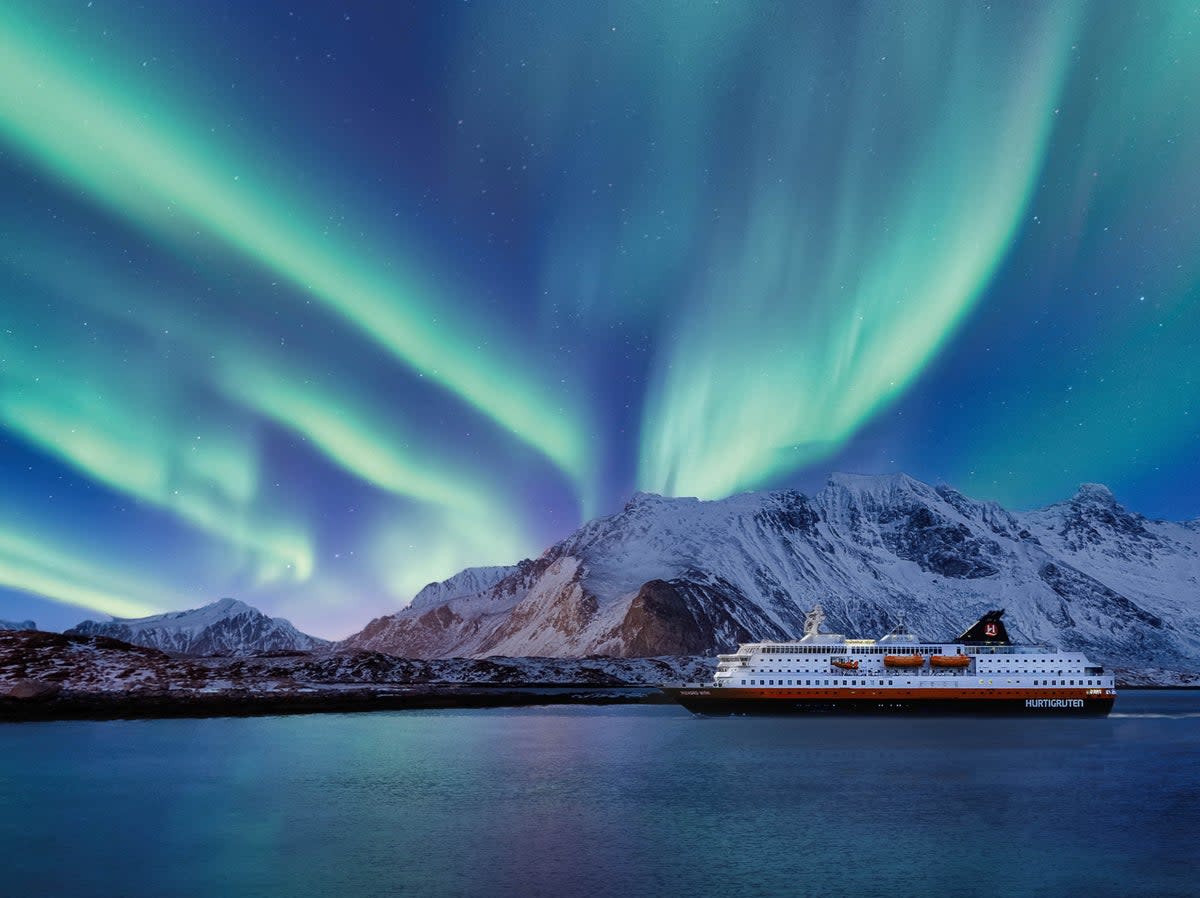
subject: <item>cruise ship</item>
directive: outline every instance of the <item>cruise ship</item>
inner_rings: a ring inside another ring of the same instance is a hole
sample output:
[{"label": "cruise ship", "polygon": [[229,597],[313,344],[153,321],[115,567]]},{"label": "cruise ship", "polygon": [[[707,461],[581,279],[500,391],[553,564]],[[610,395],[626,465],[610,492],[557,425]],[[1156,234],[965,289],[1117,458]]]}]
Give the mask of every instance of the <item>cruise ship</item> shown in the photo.
[{"label": "cruise ship", "polygon": [[920,642],[902,623],[880,639],[852,639],[822,631],[824,615],[819,605],[807,615],[804,636],[796,641],[742,644],[735,654],[719,655],[714,681],[700,685],[664,686],[662,691],[694,713],[707,715],[821,713],[883,713],[896,712],[1104,716],[1110,712],[1116,695],[1113,677],[1082,654],[1036,645],[1012,644],[1002,619],[1004,610],[989,611],[952,642]]}]

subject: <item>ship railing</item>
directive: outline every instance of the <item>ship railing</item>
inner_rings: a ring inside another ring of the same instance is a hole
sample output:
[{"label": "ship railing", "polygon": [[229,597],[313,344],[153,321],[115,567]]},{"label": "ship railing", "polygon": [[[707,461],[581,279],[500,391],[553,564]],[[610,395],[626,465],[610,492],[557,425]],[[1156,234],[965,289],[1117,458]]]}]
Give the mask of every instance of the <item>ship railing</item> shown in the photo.
[{"label": "ship railing", "polygon": [[1044,654],[1052,651],[1049,646],[1041,644],[1027,644],[1025,645],[993,646],[982,645],[978,646],[964,646],[963,649],[966,654],[971,655],[986,654],[990,655],[1003,654]]}]

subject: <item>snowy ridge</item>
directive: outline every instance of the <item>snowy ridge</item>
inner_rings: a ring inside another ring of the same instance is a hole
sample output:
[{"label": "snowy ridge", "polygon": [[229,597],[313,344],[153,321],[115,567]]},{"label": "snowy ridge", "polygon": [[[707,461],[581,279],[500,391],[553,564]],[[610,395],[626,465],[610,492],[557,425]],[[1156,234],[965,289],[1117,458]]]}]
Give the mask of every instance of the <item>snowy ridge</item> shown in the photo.
[{"label": "snowy ridge", "polygon": [[88,620],[65,632],[77,635],[105,636],[133,644],[186,655],[242,655],[268,651],[311,650],[328,646],[328,642],[300,632],[286,619],[269,617],[251,606],[230,598],[225,598],[199,608],[133,619],[115,619],[105,622]]},{"label": "snowy ridge", "polygon": [[491,587],[517,569],[515,565],[514,566],[482,567],[467,568],[447,580],[428,584],[412,600],[410,607],[419,608],[442,604],[456,598],[478,594]]},{"label": "snowy ridge", "polygon": [[925,638],[953,637],[988,608],[1004,607],[1014,637],[1083,650],[1111,666],[1187,671],[1200,668],[1200,533],[1190,524],[1151,521],[1124,509],[1106,488],[1088,483],[1071,499],[1034,512],[1016,513],[904,475],[870,476],[836,474],[815,497],[792,491],[749,493],[714,502],[636,494],[620,513],[590,522],[537,559],[520,562],[491,585],[471,592],[451,586],[371,625],[340,645],[417,657],[697,655],[732,649],[740,640],[791,637],[802,631],[804,611],[822,602],[832,629],[852,635],[879,636],[902,615]]},{"label": "snowy ridge", "polygon": [[32,620],[28,620],[16,622],[10,621],[0,620],[0,631],[10,631],[33,630],[37,630],[36,623]]}]

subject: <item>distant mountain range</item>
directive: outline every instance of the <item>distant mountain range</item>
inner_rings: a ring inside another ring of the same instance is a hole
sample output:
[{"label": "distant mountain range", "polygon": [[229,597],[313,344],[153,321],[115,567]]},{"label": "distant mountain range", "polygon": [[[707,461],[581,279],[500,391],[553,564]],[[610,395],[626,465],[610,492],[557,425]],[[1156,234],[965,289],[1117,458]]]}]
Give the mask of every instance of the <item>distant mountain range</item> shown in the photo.
[{"label": "distant mountain range", "polygon": [[300,632],[286,619],[269,617],[251,606],[231,598],[224,598],[200,608],[133,619],[88,620],[65,632],[77,635],[104,636],[177,654],[212,656],[252,654],[273,651],[308,651],[329,647],[329,642]]},{"label": "distant mountain range", "polygon": [[1030,513],[1011,513],[995,503],[974,501],[948,486],[931,486],[904,475],[864,476],[837,474],[814,496],[788,491],[749,493],[714,502],[637,493],[620,513],[592,521],[536,558],[506,567],[474,568],[422,590],[408,607],[372,622],[337,647],[374,650],[413,657],[693,655],[732,650],[739,641],[792,637],[802,631],[805,611],[821,602],[831,628],[855,636],[880,636],[902,617],[923,638],[951,638],[989,608],[1007,608],[1006,621],[1015,638],[1081,650],[1114,667],[1192,670],[1200,666],[1200,522],[1156,522],[1125,510],[1106,487],[1087,483],[1069,500]]},{"label": "distant mountain range", "polygon": [[36,630],[36,624],[33,620],[28,620],[17,622],[0,620],[0,631]]},{"label": "distant mountain range", "polygon": [[[336,645],[300,632],[285,619],[272,618],[239,601],[224,599],[197,609],[142,618],[84,622],[67,633],[106,636],[179,655],[249,655],[276,651],[371,650],[410,658],[710,656],[744,641],[791,638],[802,631],[805,611],[821,602],[830,628],[854,636],[879,636],[902,617],[922,638],[950,638],[989,608],[1003,607],[1013,638],[1082,650],[1108,666],[1146,672],[1147,682],[1173,682],[1171,673],[1200,670],[1200,522],[1152,521],[1123,508],[1106,487],[1087,484],[1067,501],[1028,513],[1011,513],[994,503],[974,501],[948,486],[932,486],[905,476],[838,475],[813,497],[789,491],[750,493],[712,502],[636,494],[620,513],[590,522],[534,559],[503,567],[472,568],[423,589],[406,609],[371,621],[362,631]],[[32,621],[0,627],[34,628]]]}]

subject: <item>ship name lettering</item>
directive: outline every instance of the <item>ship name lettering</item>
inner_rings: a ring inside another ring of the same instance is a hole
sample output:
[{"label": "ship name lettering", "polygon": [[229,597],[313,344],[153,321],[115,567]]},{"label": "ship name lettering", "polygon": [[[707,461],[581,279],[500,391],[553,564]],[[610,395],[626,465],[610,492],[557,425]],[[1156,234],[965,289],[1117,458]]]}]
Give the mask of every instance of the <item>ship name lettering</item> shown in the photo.
[{"label": "ship name lettering", "polygon": [[1084,707],[1084,700],[1080,699],[1025,699],[1025,706],[1028,708],[1080,708]]}]

